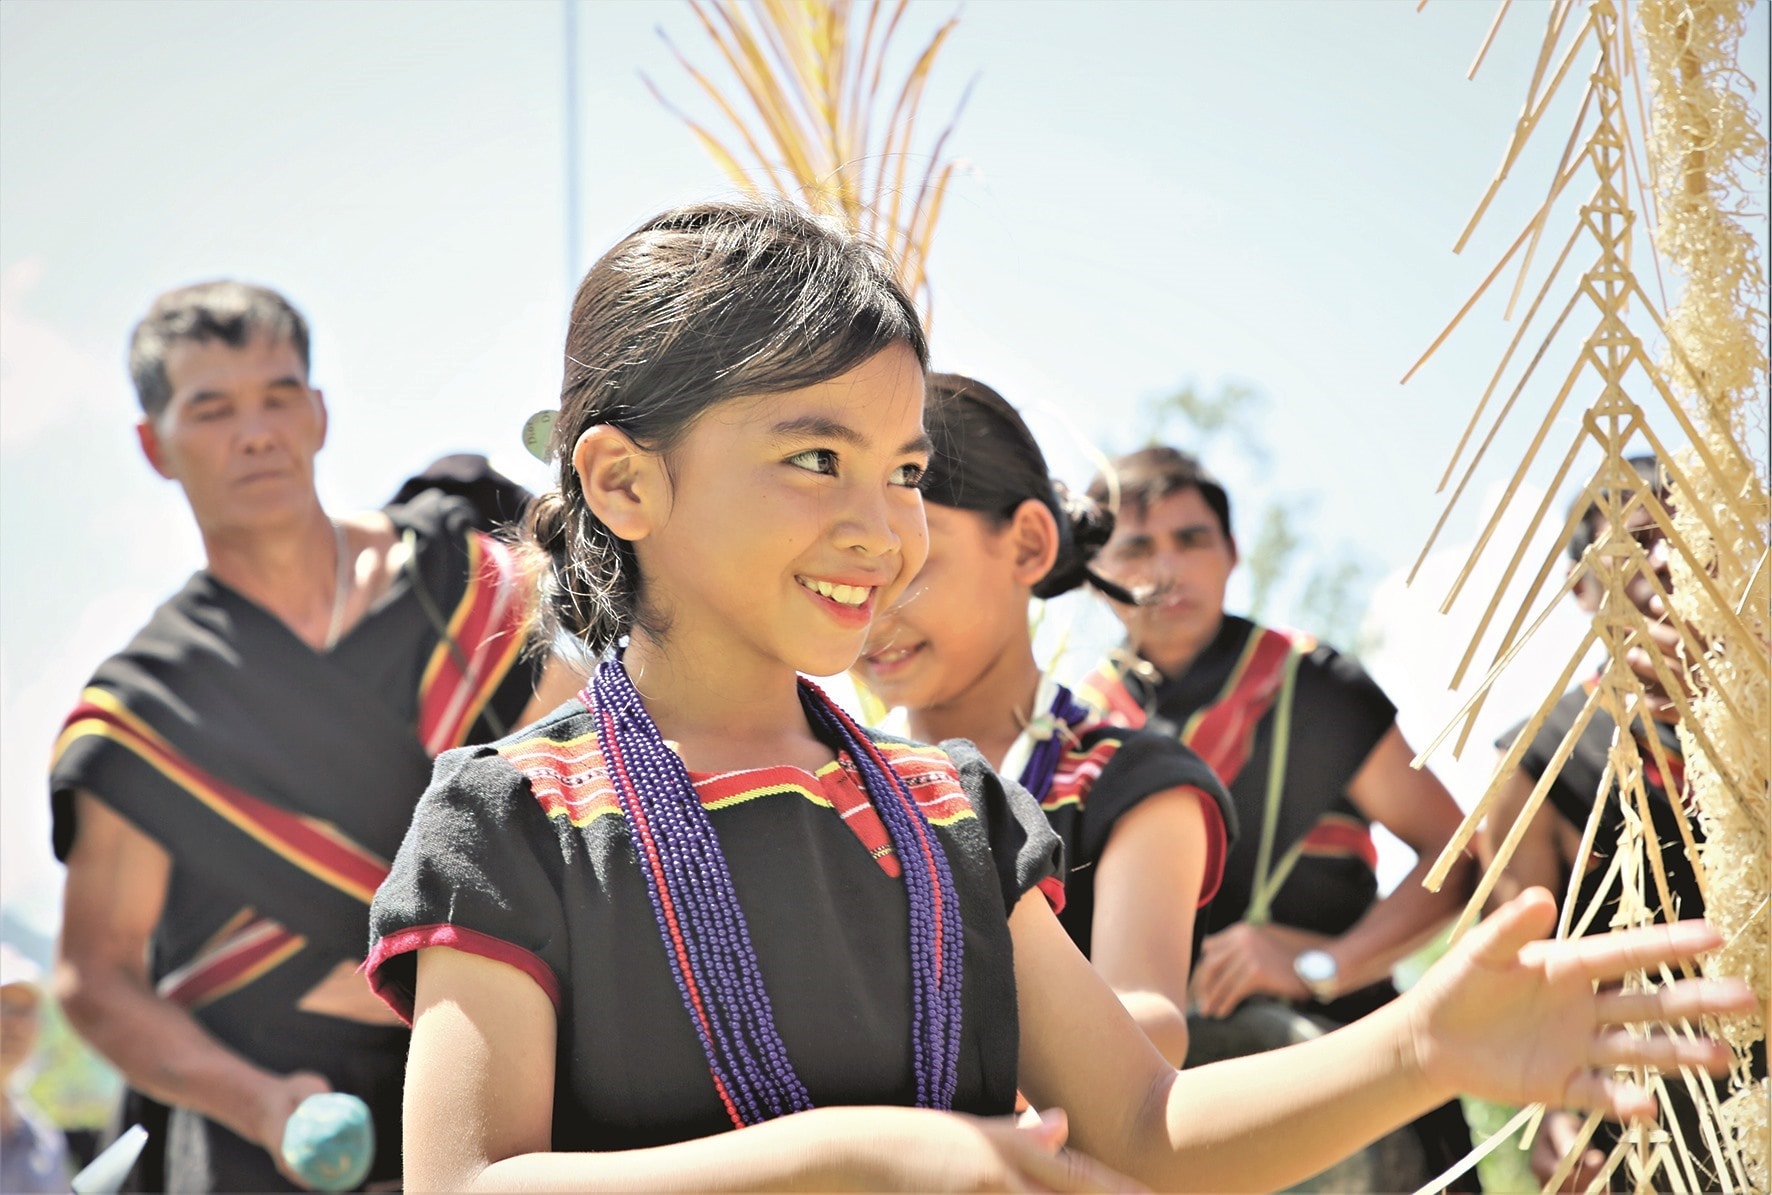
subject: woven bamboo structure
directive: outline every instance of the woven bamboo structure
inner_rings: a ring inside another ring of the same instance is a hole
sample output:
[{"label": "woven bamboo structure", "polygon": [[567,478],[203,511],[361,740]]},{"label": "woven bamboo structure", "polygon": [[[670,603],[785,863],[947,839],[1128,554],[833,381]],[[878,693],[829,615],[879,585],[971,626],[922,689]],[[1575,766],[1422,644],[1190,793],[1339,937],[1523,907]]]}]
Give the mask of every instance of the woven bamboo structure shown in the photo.
[{"label": "woven bamboo structure", "polygon": [[673,53],[731,130],[722,136],[676,108],[650,80],[645,81],[656,98],[681,119],[730,180],[746,191],[773,193],[839,217],[883,247],[899,267],[900,280],[928,317],[930,292],[926,263],[948,186],[961,163],[944,155],[970,89],[927,149],[916,148],[922,104],[933,67],[959,20],[951,17],[938,27],[895,84],[888,72],[909,0],[755,0],[689,0],[690,6],[737,86],[724,89],[673,44]]},{"label": "woven bamboo structure", "polygon": [[[1557,460],[1530,526],[1538,530],[1584,449],[1603,456],[1562,529],[1565,543],[1588,502],[1598,503],[1607,526],[1566,577],[1558,577],[1558,551],[1528,562],[1525,547],[1495,542],[1501,511],[1484,530],[1442,608],[1450,609],[1485,553],[1512,552],[1451,685],[1461,685],[1492,625],[1506,625],[1476,694],[1424,756],[1452,737],[1461,750],[1490,685],[1584,573],[1604,593],[1586,638],[1498,766],[1495,778],[1428,880],[1437,886],[1470,839],[1594,644],[1604,645],[1606,663],[1586,705],[1510,830],[1454,932],[1473,921],[1587,723],[1603,712],[1616,727],[1600,799],[1622,802],[1625,825],[1593,904],[1575,907],[1602,808],[1597,800],[1563,904],[1559,935],[1583,932],[1609,893],[1621,902],[1615,925],[1675,917],[1663,851],[1681,850],[1695,869],[1709,916],[1728,943],[1702,965],[1707,974],[1743,977],[1760,996],[1760,1012],[1720,1026],[1738,1057],[1730,1080],[1640,1070],[1635,1077],[1664,1097],[1669,1084],[1684,1086],[1699,1109],[1701,1140],[1684,1140],[1675,1120],[1627,1129],[1595,1186],[1620,1172],[1640,1190],[1767,1190],[1767,1084],[1747,1082],[1746,1053],[1763,1037],[1768,994],[1769,651],[1768,503],[1763,446],[1766,426],[1765,273],[1743,214],[1747,176],[1765,177],[1765,154],[1737,62],[1747,0],[1641,0],[1637,15],[1647,63],[1639,61],[1623,0],[1552,0],[1527,99],[1501,167],[1456,247],[1462,250],[1558,93],[1583,55],[1590,63],[1577,117],[1544,200],[1483,283],[1427,351],[1430,356],[1512,263],[1519,269],[1507,310],[1517,306],[1558,202],[1571,185],[1592,188],[1467,425],[1441,488],[1459,474],[1429,549],[1506,421],[1527,414],[1522,399],[1551,348],[1576,344],[1575,360],[1555,387],[1512,479],[1516,488],[1541,459]],[[1653,728],[1651,691],[1627,662],[1632,648],[1645,649],[1660,689],[1677,711],[1686,772],[1680,843],[1658,843],[1650,825],[1644,765],[1674,776]],[[1637,577],[1649,578],[1681,641],[1672,661],[1654,647],[1647,619],[1623,591]],[[1677,305],[1663,314],[1633,267],[1633,252],[1646,232],[1658,279],[1664,261],[1682,287]],[[1672,584],[1666,588],[1627,523],[1641,511],[1667,536]],[[1672,481],[1667,504],[1641,483],[1626,458],[1647,451],[1661,459]],[[1472,441],[1530,329],[1540,338],[1473,451]],[[1531,595],[1518,611],[1500,611],[1500,594],[1523,568],[1534,568]],[[1567,1179],[1598,1122],[1592,1116],[1546,1190]],[[1657,408],[1669,416],[1680,437],[1664,443],[1647,415]],[[1504,0],[1471,72],[1488,52],[1509,4]],[[1530,1141],[1542,1108],[1510,1124]],[[1582,403],[1577,429],[1565,445],[1552,440]],[[1647,987],[1671,977],[1638,973],[1626,986]],[[1571,286],[1565,266],[1587,261]],[[1658,358],[1644,340],[1666,344]]]}]

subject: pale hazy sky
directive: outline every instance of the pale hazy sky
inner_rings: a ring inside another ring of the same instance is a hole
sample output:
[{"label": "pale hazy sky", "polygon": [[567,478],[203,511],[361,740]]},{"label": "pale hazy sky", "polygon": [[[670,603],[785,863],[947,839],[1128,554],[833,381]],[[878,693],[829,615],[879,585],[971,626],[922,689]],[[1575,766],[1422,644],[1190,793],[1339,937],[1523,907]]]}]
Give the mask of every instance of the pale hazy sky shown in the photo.
[{"label": "pale hazy sky", "polygon": [[[730,189],[685,131],[642,87],[643,70],[681,104],[706,114],[654,27],[709,67],[714,55],[683,5],[589,0],[580,6],[583,262],[565,262],[562,4],[557,0],[404,4],[5,0],[0,18],[0,901],[51,906],[60,870],[49,861],[43,772],[56,727],[87,676],[199,562],[198,542],[179,496],[137,454],[123,340],[154,293],[178,283],[224,274],[275,285],[304,309],[314,328],[314,373],[334,416],[319,476],[327,505],[343,510],[382,502],[403,477],[443,451],[479,449],[524,482],[544,483],[517,440],[523,418],[555,400],[569,275],[658,208]],[[942,119],[969,78],[978,81],[951,148],[971,164],[950,195],[933,255],[936,365],[978,375],[1027,408],[1060,473],[1082,482],[1090,469],[1064,421],[1112,448],[1131,444],[1136,406],[1186,380],[1248,379],[1269,393],[1267,471],[1231,470],[1235,488],[1301,499],[1319,560],[1354,554],[1382,573],[1413,559],[1441,506],[1433,485],[1511,329],[1488,304],[1408,388],[1397,381],[1511,239],[1543,188],[1562,136],[1538,146],[1462,258],[1449,248],[1500,159],[1535,58],[1545,9],[1517,3],[1476,82],[1463,76],[1496,8],[1479,0],[1351,0],[1099,3],[974,1],[944,52],[926,112]],[[913,3],[906,38],[921,41],[955,5]],[[1767,25],[1760,5],[1743,58],[1763,79]],[[1524,425],[1504,433],[1497,456],[1517,455]]]}]

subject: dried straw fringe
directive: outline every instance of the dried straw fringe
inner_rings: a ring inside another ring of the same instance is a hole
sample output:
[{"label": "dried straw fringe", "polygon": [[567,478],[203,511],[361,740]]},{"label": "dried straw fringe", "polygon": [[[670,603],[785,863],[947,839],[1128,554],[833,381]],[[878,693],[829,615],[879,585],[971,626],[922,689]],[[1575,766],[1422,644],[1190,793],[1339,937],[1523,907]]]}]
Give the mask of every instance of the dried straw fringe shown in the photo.
[{"label": "dried straw fringe", "polygon": [[[1617,896],[1619,926],[1676,916],[1662,851],[1681,848],[1694,866],[1710,915],[1730,941],[1705,970],[1743,976],[1767,1000],[1768,637],[1767,498],[1764,461],[1752,454],[1765,429],[1764,282],[1751,236],[1721,202],[1739,197],[1744,173],[1763,173],[1764,150],[1735,64],[1745,7],[1734,0],[1642,0],[1655,103],[1653,124],[1643,117],[1641,80],[1633,96],[1646,149],[1638,155],[1623,81],[1637,72],[1627,13],[1611,0],[1553,0],[1527,99],[1503,162],[1457,246],[1462,250],[1584,46],[1597,50],[1579,112],[1545,198],[1487,278],[1427,351],[1430,356],[1516,257],[1519,270],[1507,308],[1511,317],[1552,210],[1571,182],[1586,177],[1594,189],[1481,398],[1441,484],[1450,482],[1518,348],[1579,243],[1595,252],[1469,460],[1423,553],[1424,558],[1553,344],[1582,312],[1593,320],[1512,478],[1519,487],[1579,384],[1594,394],[1450,684],[1462,684],[1534,539],[1583,446],[1596,443],[1605,458],[1557,540],[1565,543],[1583,504],[1598,502],[1609,527],[1560,586],[1553,581],[1560,553],[1555,547],[1538,562],[1527,600],[1512,618],[1474,695],[1424,756],[1455,733],[1461,751],[1492,684],[1584,573],[1604,591],[1592,629],[1496,770],[1495,780],[1434,868],[1429,885],[1441,883],[1595,642],[1604,644],[1609,662],[1455,928],[1460,934],[1474,919],[1587,724],[1602,710],[1618,725],[1601,790],[1620,802],[1625,827],[1593,903],[1574,908],[1602,811],[1596,802],[1565,900],[1560,935],[1585,932],[1605,900]],[[1723,1100],[1706,1076],[1680,1075],[1700,1112],[1701,1141],[1685,1141],[1674,1122],[1629,1130],[1606,1162],[1607,1175],[1621,1167],[1641,1189],[1766,1191],[1766,1090],[1746,1087],[1740,1064]],[[1666,849],[1651,832],[1639,737],[1662,775],[1671,774],[1649,717],[1648,693],[1625,659],[1639,642],[1657,658],[1658,680],[1679,709],[1688,783],[1708,842],[1701,854],[1688,824]],[[1648,626],[1624,590],[1635,575],[1655,578],[1649,562],[1624,526],[1640,507],[1669,537],[1675,593],[1659,592],[1684,626],[1684,675],[1675,676],[1648,641]],[[1661,212],[1652,239],[1687,282],[1679,305],[1664,322],[1632,268],[1632,235],[1643,209]],[[1651,450],[1668,466],[1676,515],[1641,486],[1627,457]],[[1676,454],[1652,432],[1633,393],[1659,399],[1685,436]],[[1764,1031],[1764,1015],[1737,1018],[1722,1028],[1741,1059]],[[1455,603],[1500,526],[1500,510],[1483,532],[1442,608]],[[1653,361],[1632,324],[1667,338],[1669,360]],[[1479,1154],[1522,1127],[1529,1146],[1542,1108],[1518,1117]],[[1569,1174],[1598,1121],[1592,1117],[1548,1190]],[[1504,1],[1476,59],[1480,65],[1508,8]],[[1668,1079],[1651,1071],[1634,1077],[1663,1093]],[[1672,976],[1637,974],[1626,986],[1647,987]]]},{"label": "dried straw fringe", "polygon": [[[1699,859],[1708,916],[1729,942],[1706,966],[1709,974],[1739,976],[1755,989],[1763,1015],[1726,1019],[1721,1028],[1740,1058],[1764,1035],[1764,1010],[1772,1000],[1772,964],[1769,960],[1767,894],[1772,888],[1767,728],[1772,719],[1764,657],[1769,640],[1768,498],[1764,469],[1723,447],[1766,443],[1766,276],[1750,230],[1719,201],[1741,196],[1766,177],[1766,147],[1735,64],[1746,21],[1745,5],[1644,0],[1638,9],[1652,92],[1651,155],[1658,161],[1659,247],[1688,283],[1669,319],[1667,372],[1677,392],[1698,412],[1707,447],[1726,468],[1715,473],[1687,467],[1687,487],[1675,490],[1676,529],[1698,550],[1673,562],[1673,609],[1705,641],[1717,684],[1696,690],[1688,718],[1709,731],[1704,742],[1682,730],[1688,784],[1707,838]],[[1717,1115],[1741,1149],[1747,1180],[1761,1192],[1772,1186],[1768,1155],[1768,1084],[1742,1085]],[[1732,537],[1705,537],[1696,512],[1720,508],[1738,511]],[[1698,572],[1712,577],[1731,618],[1722,618],[1697,581]]]},{"label": "dried straw fringe", "polygon": [[925,154],[911,151],[923,98],[935,60],[959,21],[956,16],[941,25],[915,59],[894,94],[885,81],[886,59],[909,0],[762,0],[742,6],[733,0],[688,0],[738,85],[725,91],[672,44],[672,52],[738,136],[743,153],[671,104],[649,79],[645,84],[665,107],[681,119],[730,180],[745,190],[776,193],[824,214],[835,214],[879,244],[898,266],[900,282],[918,303],[928,323],[930,290],[925,266],[947,189],[960,163],[943,155],[971,88]]}]

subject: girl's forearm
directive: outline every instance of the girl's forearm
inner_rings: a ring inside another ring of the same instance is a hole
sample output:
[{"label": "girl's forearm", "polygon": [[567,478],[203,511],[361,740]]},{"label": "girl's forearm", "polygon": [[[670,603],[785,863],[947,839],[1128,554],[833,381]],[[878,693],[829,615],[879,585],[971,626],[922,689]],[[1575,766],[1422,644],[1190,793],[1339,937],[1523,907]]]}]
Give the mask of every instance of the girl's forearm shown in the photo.
[{"label": "girl's forearm", "polygon": [[450,1189],[483,1192],[581,1192],[588,1189],[645,1192],[843,1191],[879,1189],[889,1182],[893,1134],[880,1123],[882,1111],[888,1118],[893,1110],[862,1108],[826,1108],[769,1121],[746,1129],[659,1147],[609,1152],[529,1153],[493,1162],[473,1176],[443,1184]]},{"label": "girl's forearm", "polygon": [[1455,1093],[1439,1090],[1422,1074],[1412,1046],[1407,1013],[1394,1002],[1365,1019],[1317,1039],[1281,1050],[1237,1058],[1177,1073],[1153,1093],[1128,1172],[1158,1190],[1271,1191],[1296,1183],[1451,1097]]}]

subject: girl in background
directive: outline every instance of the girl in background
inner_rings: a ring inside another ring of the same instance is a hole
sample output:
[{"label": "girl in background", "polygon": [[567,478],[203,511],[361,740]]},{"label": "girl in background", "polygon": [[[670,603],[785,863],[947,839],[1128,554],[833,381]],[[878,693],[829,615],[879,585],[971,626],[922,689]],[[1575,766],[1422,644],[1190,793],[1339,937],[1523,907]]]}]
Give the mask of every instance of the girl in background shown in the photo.
[{"label": "girl in background", "polygon": [[1014,778],[1034,797],[1065,845],[1066,873],[1060,922],[1166,1059],[1179,1067],[1187,1054],[1187,993],[1195,910],[1211,898],[1221,877],[1233,811],[1222,787],[1205,763],[1173,737],[1109,727],[1036,664],[1028,615],[1030,597],[1053,598],[1086,584],[1106,585],[1120,601],[1133,597],[1093,575],[1088,564],[1112,531],[1112,514],[1054,484],[1036,440],[1013,406],[987,385],[959,375],[933,374],[927,383],[925,419],[933,447],[923,489],[930,544],[927,561],[900,603],[875,622],[854,675],[874,696],[907,712],[909,738],[925,742],[969,738],[1002,776]]},{"label": "girl in background", "polygon": [[[404,1112],[408,1190],[761,1189],[1105,1189],[1128,1184],[1097,1161],[1161,1189],[1277,1188],[1461,1089],[1517,1104],[1541,1100],[1640,1115],[1650,1106],[1641,1088],[1609,1077],[1615,1064],[1724,1066],[1728,1050],[1703,1039],[1635,1038],[1606,1026],[1745,1007],[1746,987],[1684,982],[1647,994],[1595,994],[1594,980],[1715,945],[1708,926],[1688,925],[1565,943],[1533,942],[1551,926],[1548,894],[1527,895],[1482,924],[1408,995],[1353,1027],[1300,1046],[1185,1073],[1168,1066],[1070,941],[1038,886],[1053,874],[1059,843],[1036,807],[964,744],[920,748],[870,737],[796,673],[833,674],[854,664],[875,614],[893,605],[923,562],[924,334],[885,262],[844,230],[784,206],[748,202],[695,205],[652,219],[593,266],[574,301],[559,422],[560,491],[539,500],[532,531],[556,563],[553,609],[599,664],[579,698],[499,743],[446,754],[372,910],[371,984],[414,1025]],[[1017,1084],[1048,1114],[1026,1129],[1008,1119]]]}]

